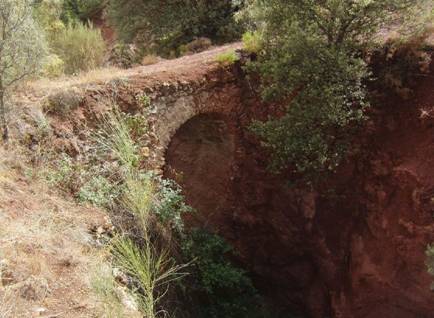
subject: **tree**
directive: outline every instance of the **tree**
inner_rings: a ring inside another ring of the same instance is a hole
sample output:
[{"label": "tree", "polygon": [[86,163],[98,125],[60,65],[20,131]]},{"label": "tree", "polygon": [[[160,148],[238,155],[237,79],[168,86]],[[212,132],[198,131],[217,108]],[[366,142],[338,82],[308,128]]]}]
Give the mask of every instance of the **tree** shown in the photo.
[{"label": "tree", "polygon": [[370,71],[363,58],[363,52],[381,32],[394,21],[403,17],[406,11],[426,2],[425,0],[354,0],[350,1],[332,0],[255,0],[251,2],[247,16],[253,17],[257,31],[261,36],[261,49],[257,62],[252,67],[262,75],[262,91],[264,98],[277,100],[286,104],[286,113],[281,117],[264,123],[256,122],[252,127],[271,149],[273,156],[272,167],[279,171],[291,164],[295,170],[304,174],[316,174],[327,171],[333,171],[345,157],[351,147],[353,132],[363,122],[365,110],[369,105],[365,84],[370,78]]},{"label": "tree", "polygon": [[221,0],[171,0],[167,1],[153,0],[110,0],[109,9],[111,20],[123,40],[127,42],[141,42],[147,44],[153,42],[161,49],[168,51],[191,41],[196,37],[207,37],[218,42],[230,41],[240,35],[240,29],[235,22],[233,16],[236,11],[240,9],[243,1]]},{"label": "tree", "polygon": [[21,81],[33,74],[38,70],[41,61],[45,54],[45,40],[43,34],[33,19],[33,3],[29,0],[0,0],[0,123],[3,133],[3,140],[8,140],[8,133],[6,113],[6,99],[7,95],[12,88]]}]

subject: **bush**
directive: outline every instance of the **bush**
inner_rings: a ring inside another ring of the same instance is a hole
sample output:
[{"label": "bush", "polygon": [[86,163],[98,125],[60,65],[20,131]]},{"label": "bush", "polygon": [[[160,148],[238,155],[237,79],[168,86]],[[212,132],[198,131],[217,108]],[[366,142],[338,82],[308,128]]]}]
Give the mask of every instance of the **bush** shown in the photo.
[{"label": "bush", "polygon": [[409,97],[417,81],[416,77],[421,74],[428,74],[430,71],[430,67],[432,59],[429,51],[433,49],[427,48],[428,38],[432,35],[433,27],[427,27],[417,33],[405,38],[390,39],[384,46],[375,50],[371,55],[371,63],[373,67],[378,84],[382,85],[386,88],[393,90],[396,94],[405,99]]},{"label": "bush", "polygon": [[100,175],[92,177],[81,186],[78,192],[77,196],[79,201],[83,202],[87,202],[100,207],[109,207],[114,200],[118,198],[120,194],[120,190],[106,178]]},{"label": "bush", "polygon": [[193,209],[185,203],[185,198],[182,193],[182,190],[178,184],[171,180],[157,178],[158,185],[157,190],[158,194],[154,206],[154,212],[162,224],[169,227],[177,233],[183,233],[184,225],[182,218],[183,215],[193,212]]},{"label": "bush", "polygon": [[62,8],[63,0],[40,0],[39,2],[35,2],[35,7],[34,12],[35,18],[43,29],[48,40],[51,45],[54,37],[59,35],[65,28],[64,23],[60,20],[60,16],[62,13]]},{"label": "bush", "polygon": [[235,318],[256,317],[259,310],[259,296],[251,281],[243,270],[233,265],[228,259],[231,255],[233,251],[229,244],[217,235],[201,230],[194,230],[188,235],[183,243],[183,252],[184,256],[188,261],[193,260],[193,281],[190,286],[187,286],[189,295],[196,295],[195,298],[200,299],[195,317],[212,318]]},{"label": "bush", "polygon": [[216,56],[216,61],[220,64],[225,66],[234,64],[235,62],[239,60],[239,58],[237,54],[234,50],[232,50],[220,54]]},{"label": "bush", "polygon": [[141,61],[141,64],[146,66],[148,65],[152,65],[157,63],[161,60],[160,59],[158,56],[151,54],[143,57]]},{"label": "bush", "polygon": [[80,19],[82,22],[86,22],[89,20],[97,13],[104,8],[106,1],[104,0],[64,0],[63,3],[63,8],[62,6],[63,11],[61,17],[65,24],[77,23]]},{"label": "bush", "polygon": [[67,90],[62,90],[56,93],[49,95],[43,106],[44,110],[48,113],[55,114],[62,116],[68,115],[68,114],[79,106],[83,100],[83,93],[77,88],[72,88]]},{"label": "bush", "polygon": [[258,53],[261,49],[261,39],[260,34],[257,30],[257,32],[252,32],[251,31],[244,33],[244,34],[242,38],[243,44],[243,49],[250,53]]},{"label": "bush", "polygon": [[105,57],[106,46],[101,34],[100,30],[94,29],[92,25],[87,26],[80,24],[66,26],[65,30],[61,31],[59,35],[55,37],[52,45],[54,52],[65,62],[65,74],[76,74],[82,71],[88,71],[96,68],[102,65]]},{"label": "bush", "polygon": [[42,75],[46,77],[51,78],[59,77],[64,74],[65,63],[64,62],[60,57],[54,54],[50,54],[45,60],[43,64]]},{"label": "bush", "polygon": [[204,51],[208,49],[212,46],[212,42],[210,39],[203,37],[196,39],[187,44],[183,45],[180,48],[180,52],[178,52],[182,55],[188,54],[197,53]]}]

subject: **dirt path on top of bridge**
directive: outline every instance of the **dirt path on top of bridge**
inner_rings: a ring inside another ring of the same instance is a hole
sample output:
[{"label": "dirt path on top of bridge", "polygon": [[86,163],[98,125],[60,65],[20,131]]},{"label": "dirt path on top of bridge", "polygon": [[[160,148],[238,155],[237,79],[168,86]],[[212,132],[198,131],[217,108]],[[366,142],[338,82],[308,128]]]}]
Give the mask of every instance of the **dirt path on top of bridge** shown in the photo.
[{"label": "dirt path on top of bridge", "polygon": [[114,67],[107,67],[84,73],[74,76],[66,76],[56,79],[41,79],[27,82],[18,89],[14,95],[15,99],[20,102],[35,102],[55,91],[74,86],[83,86],[95,84],[102,84],[115,79],[123,79],[140,76],[141,77],[154,77],[158,79],[168,80],[173,79],[194,77],[198,73],[205,74],[209,68],[217,66],[216,58],[219,54],[243,48],[241,42],[234,43],[212,48],[206,51],[200,53],[184,56],[176,59],[166,60],[163,59],[155,64],[144,66],[138,66],[127,69],[122,69]]}]

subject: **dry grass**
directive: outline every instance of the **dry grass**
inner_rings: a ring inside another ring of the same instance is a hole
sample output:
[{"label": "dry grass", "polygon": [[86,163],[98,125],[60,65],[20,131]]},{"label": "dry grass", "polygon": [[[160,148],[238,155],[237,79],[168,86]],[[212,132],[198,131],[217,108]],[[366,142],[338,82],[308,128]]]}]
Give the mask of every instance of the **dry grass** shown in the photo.
[{"label": "dry grass", "polygon": [[[32,317],[40,311],[44,316],[58,315],[60,317],[104,317],[100,313],[102,309],[100,301],[91,288],[91,275],[89,268],[101,263],[95,239],[91,233],[93,229],[108,223],[104,213],[96,209],[78,206],[73,202],[59,196],[45,185],[23,174],[26,168],[20,155],[0,148],[0,221],[2,225],[0,231],[0,262],[3,266],[0,270],[0,312],[11,312],[7,317]],[[7,293],[14,293],[13,309],[8,301]]]},{"label": "dry grass", "polygon": [[157,63],[161,60],[160,59],[158,56],[154,55],[147,55],[143,57],[141,64],[145,66],[150,65],[152,65]]},{"label": "dry grass", "polygon": [[34,96],[48,95],[54,91],[57,91],[75,86],[84,86],[87,84],[103,84],[117,78],[121,78],[129,73],[127,71],[114,67],[98,68],[88,72],[83,72],[78,75],[72,76],[63,76],[56,79],[43,78],[27,82],[20,87],[17,93],[27,92]]}]

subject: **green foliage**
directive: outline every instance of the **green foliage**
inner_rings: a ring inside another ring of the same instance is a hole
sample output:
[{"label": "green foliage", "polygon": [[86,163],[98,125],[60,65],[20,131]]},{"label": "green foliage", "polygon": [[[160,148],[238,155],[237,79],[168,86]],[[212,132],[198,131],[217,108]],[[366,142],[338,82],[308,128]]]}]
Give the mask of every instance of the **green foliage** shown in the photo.
[{"label": "green foliage", "polygon": [[193,277],[195,281],[190,288],[193,288],[189,292],[193,295],[197,295],[201,300],[196,317],[219,318],[234,318],[255,317],[259,308],[259,300],[257,292],[252,283],[243,270],[234,266],[228,259],[231,255],[233,251],[229,244],[224,241],[221,237],[201,230],[196,230],[189,234],[183,244],[183,251],[186,258],[193,261]]},{"label": "green foliage", "polygon": [[193,209],[185,203],[185,198],[182,193],[182,189],[174,181],[161,178],[157,178],[158,189],[158,194],[154,204],[154,212],[162,224],[168,226],[178,233],[183,233],[184,225],[182,218],[183,215],[193,212]]},{"label": "green foliage", "polygon": [[59,35],[61,31],[65,30],[65,25],[60,19],[62,11],[63,0],[41,0],[37,2],[34,8],[34,15],[36,20],[45,32],[46,37],[50,44],[51,44],[55,37]]},{"label": "green foliage", "polygon": [[103,9],[106,2],[105,0],[63,0],[63,2],[61,18],[66,25],[75,23],[81,21],[86,23],[90,19],[97,13]]},{"label": "green foliage", "polygon": [[96,206],[102,207],[106,207],[110,206],[113,202],[119,195],[119,189],[113,184],[108,179],[101,175],[96,175],[91,178],[82,185],[79,190],[77,196],[79,201],[84,202],[88,202]]},{"label": "green foliage", "polygon": [[42,75],[46,77],[51,78],[59,77],[64,74],[65,63],[64,62],[60,57],[54,54],[49,55],[45,58],[42,68]]},{"label": "green foliage", "polygon": [[355,129],[363,122],[365,109],[369,106],[365,85],[371,74],[362,58],[361,49],[369,45],[382,27],[417,3],[412,0],[335,1],[287,0],[256,0],[251,3],[248,16],[254,17],[254,22],[261,35],[262,50],[257,63],[250,65],[251,69],[260,73],[262,77],[262,90],[264,99],[278,101],[287,105],[286,114],[280,118],[271,120],[265,123],[255,123],[252,128],[272,151],[272,168],[279,170],[291,164],[295,171],[310,175],[317,175],[336,168],[348,152]]},{"label": "green foliage", "polygon": [[156,45],[159,51],[167,54],[171,51],[177,49],[180,45],[188,43],[199,37],[206,37],[217,42],[232,41],[240,36],[240,27],[234,22],[233,14],[240,8],[240,4],[235,4],[230,0],[215,1],[211,0],[190,1],[186,0],[178,0],[162,2],[158,0],[110,0],[109,5],[110,17],[119,34],[124,41],[140,43],[148,45],[152,43]]},{"label": "green foliage", "polygon": [[101,66],[104,60],[106,50],[106,46],[101,34],[100,30],[96,29],[91,25],[84,25],[79,23],[74,25],[69,25],[56,36],[52,43],[53,52],[58,55],[65,63],[65,74],[76,74],[82,71],[88,71]]},{"label": "green foliage", "polygon": [[270,99],[288,96],[295,91],[299,90],[293,98],[284,116],[280,118],[263,123],[255,123],[252,127],[253,131],[263,138],[272,150],[273,157],[272,168],[278,170],[285,168],[288,162],[293,163],[298,172],[315,174],[322,171],[333,171],[343,158],[351,141],[351,133],[364,118],[364,110],[367,106],[365,89],[362,81],[367,77],[368,73],[363,60],[351,56],[345,51],[318,46],[316,40],[294,33],[294,41],[288,46],[283,46],[271,59],[263,60],[259,67],[260,71],[270,82],[263,90],[264,97]]},{"label": "green foliage", "polygon": [[56,161],[54,169],[48,169],[45,173],[45,178],[50,185],[62,186],[60,187],[65,190],[67,189],[70,190],[75,188],[76,181],[75,174],[77,170],[74,163],[72,158],[64,153],[60,158]]},{"label": "green foliage", "polygon": [[261,37],[259,32],[258,31],[254,32],[249,31],[245,33],[244,33],[242,38],[243,44],[243,49],[250,53],[259,53],[261,49]]},{"label": "green foliage", "polygon": [[144,94],[138,94],[140,95],[136,96],[136,100],[140,103],[141,106],[145,108],[150,106],[151,102],[150,97],[147,95],[143,93]]},{"label": "green foliage", "polygon": [[220,54],[216,56],[216,60],[219,64],[226,65],[231,65],[238,61],[239,59],[235,51],[233,50],[231,50]]}]

